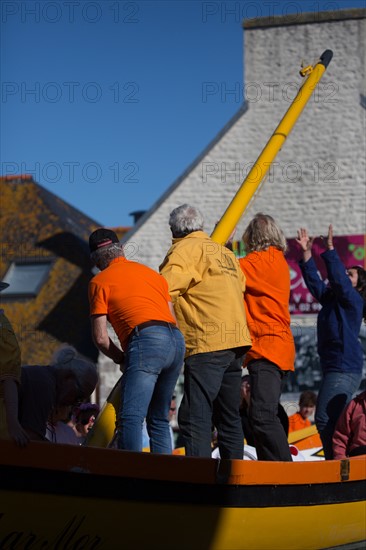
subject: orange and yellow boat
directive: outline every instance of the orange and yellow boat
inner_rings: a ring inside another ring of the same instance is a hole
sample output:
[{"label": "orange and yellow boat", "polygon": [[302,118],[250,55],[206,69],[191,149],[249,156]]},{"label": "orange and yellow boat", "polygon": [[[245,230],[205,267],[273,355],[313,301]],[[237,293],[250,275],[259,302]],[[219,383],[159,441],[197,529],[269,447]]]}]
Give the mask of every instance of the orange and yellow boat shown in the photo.
[{"label": "orange and yellow boat", "polygon": [[[121,451],[107,447],[114,429],[116,400],[113,392],[97,419],[98,429],[87,446],[82,447],[33,442],[25,448],[19,448],[9,441],[0,441],[0,550],[89,550],[93,549],[162,550],[318,550],[339,547],[353,550],[366,548],[366,456],[338,461],[310,460],[290,463],[195,458],[176,455],[159,455]],[[284,142],[331,60],[332,52],[326,49],[315,66],[306,69],[306,81],[255,164],[255,176],[251,171],[215,229],[212,237],[217,243],[226,241]],[[291,441],[301,449],[300,442],[313,433],[291,435]]]},{"label": "orange and yellow boat", "polygon": [[263,550],[327,549],[339,546],[352,549],[365,548],[366,526],[366,457],[356,457],[339,461],[310,461],[289,463],[195,458],[176,455],[158,455],[92,447],[82,447],[34,442],[21,449],[11,442],[2,440],[0,447],[0,549],[70,550],[75,549],[124,549]]}]

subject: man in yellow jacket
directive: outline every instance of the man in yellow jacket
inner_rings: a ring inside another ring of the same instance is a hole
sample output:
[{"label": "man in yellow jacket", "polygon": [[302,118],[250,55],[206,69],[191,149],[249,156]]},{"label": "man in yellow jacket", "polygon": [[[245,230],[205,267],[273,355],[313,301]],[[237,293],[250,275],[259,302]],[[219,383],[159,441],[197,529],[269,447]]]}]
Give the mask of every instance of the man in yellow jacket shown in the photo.
[{"label": "man in yellow jacket", "polygon": [[251,344],[244,308],[243,295],[245,288],[245,278],[233,253],[228,249],[213,241],[203,230],[203,217],[198,208],[185,204],[173,210],[170,215],[169,222],[173,238],[173,243],[160,267],[160,271],[167,281],[179,327],[185,338],[186,350],[184,373],[184,394],[178,416],[178,422],[184,441],[187,456],[211,457],[211,434],[213,425],[217,428],[219,449],[221,458],[243,458],[243,435],[239,413],[240,399],[241,372],[244,356]]}]

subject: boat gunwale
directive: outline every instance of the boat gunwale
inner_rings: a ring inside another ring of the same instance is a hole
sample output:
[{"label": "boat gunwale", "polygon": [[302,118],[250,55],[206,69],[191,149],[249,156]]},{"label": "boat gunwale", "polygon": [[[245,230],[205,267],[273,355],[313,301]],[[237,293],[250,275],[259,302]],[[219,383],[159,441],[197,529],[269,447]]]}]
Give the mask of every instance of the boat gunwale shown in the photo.
[{"label": "boat gunwale", "polygon": [[109,476],[200,484],[253,485],[293,485],[335,483],[362,480],[366,480],[366,456],[355,457],[341,461],[275,462],[268,462],[244,460],[233,460],[187,457],[179,455],[160,455],[91,447],[87,447],[37,442],[32,442],[24,448],[19,448],[13,442],[2,440],[0,444],[0,465],[36,468],[45,470],[78,471],[103,476]]}]

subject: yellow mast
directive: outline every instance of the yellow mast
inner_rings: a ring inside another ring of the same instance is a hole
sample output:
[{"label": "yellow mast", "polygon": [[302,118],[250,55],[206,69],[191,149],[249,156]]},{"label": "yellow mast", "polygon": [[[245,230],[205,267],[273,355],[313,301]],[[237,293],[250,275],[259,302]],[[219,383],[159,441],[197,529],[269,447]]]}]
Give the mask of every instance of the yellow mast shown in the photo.
[{"label": "yellow mast", "polygon": [[325,50],[315,67],[309,66],[301,70],[300,74],[304,76],[308,75],[305,82],[299,90],[297,94],[286,113],[272,135],[228,207],[212,233],[211,237],[214,241],[222,244],[226,243],[230,235],[237,224],[253,196],[270,167],[277,154],[280,150],[319,82],[332,58],[333,54],[332,50]]}]

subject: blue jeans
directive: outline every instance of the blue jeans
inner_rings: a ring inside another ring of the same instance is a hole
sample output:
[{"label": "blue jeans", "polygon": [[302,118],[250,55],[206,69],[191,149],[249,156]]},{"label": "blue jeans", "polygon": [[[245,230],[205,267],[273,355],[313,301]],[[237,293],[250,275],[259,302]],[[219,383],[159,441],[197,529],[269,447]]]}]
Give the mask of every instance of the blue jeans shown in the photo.
[{"label": "blue jeans", "polygon": [[172,397],[178,377],[184,361],[185,345],[183,335],[178,329],[167,326],[149,326],[140,331],[136,328],[130,339],[126,355],[126,366],[121,382],[121,404],[118,416],[118,449],[142,451],[142,427],[145,416],[150,442],[150,450],[154,453],[172,453],[172,448],[168,417]]},{"label": "blue jeans", "polygon": [[184,394],[178,415],[178,421],[181,433],[184,438],[186,456],[211,457],[211,436],[213,424],[217,429],[218,435],[218,444],[221,458],[231,458],[242,459],[244,440],[239,412],[240,400],[241,370],[245,351],[244,346],[232,349],[216,351],[196,354],[186,358],[184,374]]},{"label": "blue jeans", "polygon": [[329,460],[333,458],[332,441],[333,435],[337,421],[344,408],[352,398],[354,393],[358,390],[362,377],[362,373],[330,372],[325,372],[323,376],[318,395],[315,416],[315,423],[322,441],[325,459]]}]

